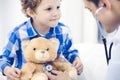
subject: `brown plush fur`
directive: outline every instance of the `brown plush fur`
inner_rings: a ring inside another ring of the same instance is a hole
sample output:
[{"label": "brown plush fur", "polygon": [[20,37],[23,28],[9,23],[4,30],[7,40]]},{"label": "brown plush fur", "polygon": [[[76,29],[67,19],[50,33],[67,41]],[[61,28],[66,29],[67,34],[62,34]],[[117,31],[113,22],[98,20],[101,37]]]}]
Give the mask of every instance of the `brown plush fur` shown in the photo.
[{"label": "brown plush fur", "polygon": [[59,41],[55,38],[53,38],[49,39],[49,40],[42,37],[38,37],[40,38],[35,38],[29,41],[25,41],[22,43],[22,47],[24,54],[24,56],[27,62],[24,64],[21,70],[22,72],[21,76],[21,80],[48,80],[48,77],[44,74],[43,69],[43,65],[44,67],[45,63],[50,62],[52,63],[53,69],[61,70],[62,71],[66,71],[68,73],[72,80],[76,80],[77,78],[77,72],[75,68],[71,66],[72,65],[68,62],[60,60],[57,59],[57,52],[59,45]]}]

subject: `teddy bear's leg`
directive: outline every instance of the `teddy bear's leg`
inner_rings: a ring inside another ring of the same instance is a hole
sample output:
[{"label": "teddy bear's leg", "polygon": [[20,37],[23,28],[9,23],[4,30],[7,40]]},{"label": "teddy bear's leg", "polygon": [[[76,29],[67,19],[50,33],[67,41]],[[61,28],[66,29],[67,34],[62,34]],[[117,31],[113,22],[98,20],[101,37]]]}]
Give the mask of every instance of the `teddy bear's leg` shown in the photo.
[{"label": "teddy bear's leg", "polygon": [[66,66],[68,65],[64,66],[63,65],[64,69],[62,67],[62,71],[67,72],[65,73],[69,73],[68,74],[72,80],[78,80],[77,77],[78,79],[77,71],[74,67],[70,66]]},{"label": "teddy bear's leg", "polygon": [[30,80],[33,75],[34,72],[36,67],[35,64],[29,62],[29,63],[24,64],[24,65],[21,70],[22,73],[21,74],[20,80]]},{"label": "teddy bear's leg", "polygon": [[46,74],[42,73],[35,73],[31,79],[32,80],[48,80],[48,78]]},{"label": "teddy bear's leg", "polygon": [[22,73],[22,76],[20,80],[30,80],[32,76],[32,73],[24,73],[26,74]]},{"label": "teddy bear's leg", "polygon": [[72,68],[71,69],[67,71],[72,80],[77,80],[77,76],[78,78],[77,73],[77,71],[74,67]]},{"label": "teddy bear's leg", "polygon": [[76,71],[75,67],[71,66],[72,65],[67,62],[61,61],[57,61],[55,62],[54,63],[54,64],[56,67],[57,68],[60,70],[61,70],[68,73],[72,80],[77,80],[78,76],[77,73],[77,69]]}]

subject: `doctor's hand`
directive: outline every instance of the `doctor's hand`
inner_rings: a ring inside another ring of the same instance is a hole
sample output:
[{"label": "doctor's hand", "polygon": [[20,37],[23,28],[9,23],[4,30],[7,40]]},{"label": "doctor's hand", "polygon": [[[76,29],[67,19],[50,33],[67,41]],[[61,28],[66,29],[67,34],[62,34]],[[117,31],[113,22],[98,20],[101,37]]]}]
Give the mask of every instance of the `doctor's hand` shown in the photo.
[{"label": "doctor's hand", "polygon": [[6,68],[5,66],[4,73],[7,77],[7,80],[20,80],[20,76],[21,72],[18,68],[14,68],[7,66]]},{"label": "doctor's hand", "polygon": [[[45,73],[48,77],[50,80],[71,80],[71,79],[67,73],[65,72],[53,70],[52,71],[53,74],[50,73],[46,71]],[[53,75],[54,74],[56,75]]]},{"label": "doctor's hand", "polygon": [[72,65],[72,66],[76,68],[78,75],[80,75],[83,71],[83,65],[79,57],[76,57]]}]

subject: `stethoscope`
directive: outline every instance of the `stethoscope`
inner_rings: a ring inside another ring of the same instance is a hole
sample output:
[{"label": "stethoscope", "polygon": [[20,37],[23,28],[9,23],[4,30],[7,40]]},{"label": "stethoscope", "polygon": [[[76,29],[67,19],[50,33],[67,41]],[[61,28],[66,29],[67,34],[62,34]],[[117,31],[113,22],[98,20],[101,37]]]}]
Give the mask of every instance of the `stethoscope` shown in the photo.
[{"label": "stethoscope", "polygon": [[107,44],[106,37],[106,32],[101,22],[97,19],[97,15],[104,7],[105,6],[98,8],[95,13],[95,16],[94,14],[97,24],[97,25],[99,29],[101,36],[104,46],[105,50],[105,54],[107,63],[108,65],[111,58],[111,52],[113,44],[113,41],[110,45],[109,50],[108,52],[107,47],[106,42]]}]

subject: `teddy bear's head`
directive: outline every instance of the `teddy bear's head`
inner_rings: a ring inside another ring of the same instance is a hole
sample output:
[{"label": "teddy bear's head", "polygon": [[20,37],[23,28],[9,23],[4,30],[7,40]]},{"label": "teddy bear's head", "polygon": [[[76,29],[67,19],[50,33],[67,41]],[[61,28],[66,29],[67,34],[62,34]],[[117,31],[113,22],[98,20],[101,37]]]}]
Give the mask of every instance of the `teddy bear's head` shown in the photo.
[{"label": "teddy bear's head", "polygon": [[23,41],[22,44],[22,48],[24,55],[24,56],[26,60],[27,61],[37,63],[43,63],[51,61],[54,61],[57,57],[57,52],[59,45],[59,41],[55,38],[48,39],[41,37],[37,37],[39,38],[35,38],[31,40],[27,41]]}]

